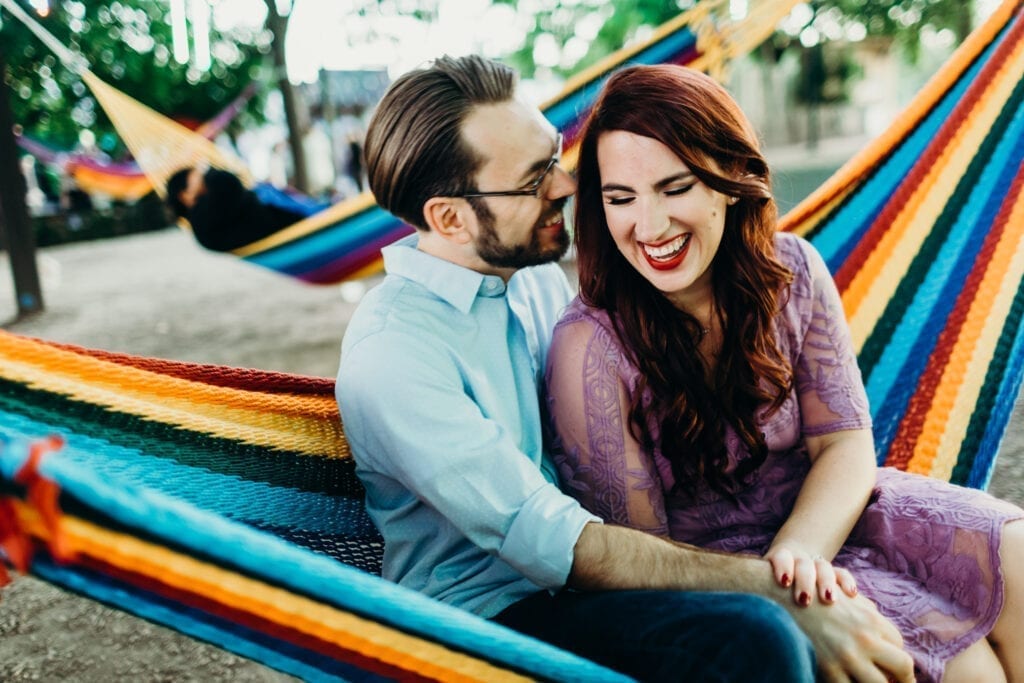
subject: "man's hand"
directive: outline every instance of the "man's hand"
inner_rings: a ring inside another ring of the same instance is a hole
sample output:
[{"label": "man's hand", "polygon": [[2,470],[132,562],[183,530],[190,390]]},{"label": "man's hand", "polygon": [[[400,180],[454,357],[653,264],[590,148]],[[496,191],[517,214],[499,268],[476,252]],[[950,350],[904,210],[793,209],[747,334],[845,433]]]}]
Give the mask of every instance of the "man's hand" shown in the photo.
[{"label": "man's hand", "polygon": [[855,681],[859,683],[911,683],[915,680],[913,660],[903,649],[902,637],[894,625],[882,616],[871,601],[861,596],[851,598],[839,592],[830,606],[816,603],[806,607],[797,606],[787,599],[783,604],[813,644],[822,680],[832,683]]},{"label": "man's hand", "polygon": [[787,610],[814,646],[822,680],[832,683],[855,681],[859,683],[914,683],[913,660],[902,648],[902,638],[895,626],[881,615],[871,601],[861,596],[851,598],[841,590],[834,593],[831,605],[816,601],[807,606],[795,604],[790,589],[779,587],[769,561],[751,556],[704,550],[630,529],[593,523],[585,526],[574,549],[574,562],[568,586],[581,590],[653,589],[664,590],[726,591],[756,594],[771,599]]}]

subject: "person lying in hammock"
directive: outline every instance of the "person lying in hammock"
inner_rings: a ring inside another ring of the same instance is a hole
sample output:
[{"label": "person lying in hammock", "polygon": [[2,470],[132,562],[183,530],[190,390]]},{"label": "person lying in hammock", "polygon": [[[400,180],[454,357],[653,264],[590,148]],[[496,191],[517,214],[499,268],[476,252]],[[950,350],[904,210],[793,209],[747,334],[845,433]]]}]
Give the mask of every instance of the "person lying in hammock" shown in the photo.
[{"label": "person lying in hammock", "polygon": [[204,171],[196,167],[178,170],[167,181],[167,202],[176,217],[186,219],[190,224],[196,240],[205,248],[216,251],[230,251],[255,242],[305,218],[308,213],[263,201],[257,193],[244,187],[240,180],[230,172],[214,168]]}]

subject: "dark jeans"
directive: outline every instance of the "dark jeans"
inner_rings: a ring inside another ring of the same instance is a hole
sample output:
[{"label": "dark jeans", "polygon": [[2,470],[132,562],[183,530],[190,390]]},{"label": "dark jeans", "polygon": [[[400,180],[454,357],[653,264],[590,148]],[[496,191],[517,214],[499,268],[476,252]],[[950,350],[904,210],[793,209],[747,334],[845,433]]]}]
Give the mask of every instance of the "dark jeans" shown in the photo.
[{"label": "dark jeans", "polygon": [[630,591],[537,593],[507,608],[493,619],[504,625],[644,681],[688,681],[800,683],[814,681],[815,661],[811,644],[784,609],[763,598],[745,594],[634,590]]}]

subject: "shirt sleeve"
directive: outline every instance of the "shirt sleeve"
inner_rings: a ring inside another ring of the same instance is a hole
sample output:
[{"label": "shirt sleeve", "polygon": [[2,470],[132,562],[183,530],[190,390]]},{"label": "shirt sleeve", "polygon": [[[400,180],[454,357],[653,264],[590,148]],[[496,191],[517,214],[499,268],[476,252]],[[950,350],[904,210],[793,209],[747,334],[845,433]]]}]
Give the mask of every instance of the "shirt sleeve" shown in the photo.
[{"label": "shirt sleeve", "polygon": [[621,370],[626,361],[610,331],[584,316],[571,322],[562,321],[556,328],[549,355],[545,382],[551,427],[556,436],[553,453],[565,490],[579,500],[584,507],[609,522],[663,536],[669,535],[662,484],[652,454],[645,451],[629,430],[629,391]]},{"label": "shirt sleeve", "polygon": [[810,308],[809,322],[795,366],[796,389],[802,418],[802,430],[805,435],[815,436],[837,431],[871,427],[870,409],[839,293],[823,259],[809,243],[801,241],[801,250],[806,259],[806,275],[809,279],[809,301],[804,303]]},{"label": "shirt sleeve", "polygon": [[442,353],[423,352],[423,340],[381,334],[369,336],[343,352],[337,395],[345,429],[359,465],[394,479],[424,503],[433,508],[472,543],[505,561],[542,588],[560,588],[565,584],[572,566],[574,546],[584,526],[595,519],[544,477],[501,424],[486,417],[464,389],[458,366]]}]

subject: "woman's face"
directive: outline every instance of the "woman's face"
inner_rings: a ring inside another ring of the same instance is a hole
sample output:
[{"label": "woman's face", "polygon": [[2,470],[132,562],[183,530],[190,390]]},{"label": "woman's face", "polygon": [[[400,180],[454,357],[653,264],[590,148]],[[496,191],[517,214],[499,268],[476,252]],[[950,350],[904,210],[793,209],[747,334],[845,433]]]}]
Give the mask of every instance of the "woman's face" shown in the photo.
[{"label": "woman's face", "polygon": [[692,313],[699,312],[711,296],[711,265],[722,239],[727,208],[735,199],[713,190],[698,180],[672,150],[657,140],[628,132],[617,130],[604,133],[598,139],[597,151],[605,216],[612,236],[619,250],[638,272],[680,308]]}]

